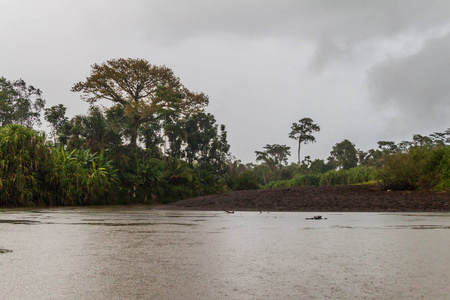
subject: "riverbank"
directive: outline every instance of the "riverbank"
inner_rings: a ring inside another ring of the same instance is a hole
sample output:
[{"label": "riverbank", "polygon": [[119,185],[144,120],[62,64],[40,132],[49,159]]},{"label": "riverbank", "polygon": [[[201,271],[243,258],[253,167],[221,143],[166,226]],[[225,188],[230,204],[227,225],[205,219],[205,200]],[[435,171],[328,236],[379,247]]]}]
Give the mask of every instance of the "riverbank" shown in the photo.
[{"label": "riverbank", "polygon": [[422,191],[383,191],[376,185],[347,185],[345,186],[329,186],[309,187],[287,188],[267,190],[255,190],[231,192],[225,194],[211,195],[178,201],[169,205],[158,207],[158,209],[189,210],[217,210],[240,211],[285,211],[324,212],[433,212],[450,212],[450,193],[446,193]]}]

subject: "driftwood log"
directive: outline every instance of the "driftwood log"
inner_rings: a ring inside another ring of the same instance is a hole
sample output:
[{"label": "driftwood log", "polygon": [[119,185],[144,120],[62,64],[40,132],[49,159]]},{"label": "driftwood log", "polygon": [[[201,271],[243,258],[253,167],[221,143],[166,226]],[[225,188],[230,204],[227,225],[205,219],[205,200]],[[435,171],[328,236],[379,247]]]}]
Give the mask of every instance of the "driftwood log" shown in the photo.
[{"label": "driftwood log", "polygon": [[227,213],[232,214],[234,213],[234,211],[230,211],[222,207],[218,201],[215,203],[223,210]]}]

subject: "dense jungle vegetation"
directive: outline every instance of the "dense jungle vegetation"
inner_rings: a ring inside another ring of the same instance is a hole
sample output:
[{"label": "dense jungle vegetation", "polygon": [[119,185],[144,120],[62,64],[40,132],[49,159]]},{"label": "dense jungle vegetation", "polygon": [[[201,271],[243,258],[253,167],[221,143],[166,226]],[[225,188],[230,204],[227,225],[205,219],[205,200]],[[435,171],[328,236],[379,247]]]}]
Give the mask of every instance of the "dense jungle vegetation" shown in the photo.
[{"label": "dense jungle vegetation", "polygon": [[[309,117],[292,124],[289,137],[298,141],[298,163],[288,164],[290,146],[269,143],[260,151],[255,151],[257,164],[243,164],[231,155],[225,126],[217,124],[214,116],[204,111],[210,101],[205,94],[192,92],[185,87],[168,67],[152,65],[144,59],[113,59],[92,67],[90,76],[73,86],[72,91],[81,94],[81,98],[91,104],[87,114],[66,118],[66,108],[61,104],[47,108],[40,90],[28,85],[22,80],[11,81],[0,77],[0,206],[67,205],[90,205],[144,203],[166,203],[185,198],[237,190],[286,187],[332,185],[377,182],[387,189],[416,189],[450,191],[450,130],[428,136],[414,135],[412,140],[397,144],[391,141],[380,141],[377,148],[365,152],[355,148],[352,142],[344,140],[333,147],[327,160],[305,158],[301,160],[300,145],[315,142],[314,132],[321,130]],[[48,135],[34,128],[40,125],[41,112],[52,128]]]}]

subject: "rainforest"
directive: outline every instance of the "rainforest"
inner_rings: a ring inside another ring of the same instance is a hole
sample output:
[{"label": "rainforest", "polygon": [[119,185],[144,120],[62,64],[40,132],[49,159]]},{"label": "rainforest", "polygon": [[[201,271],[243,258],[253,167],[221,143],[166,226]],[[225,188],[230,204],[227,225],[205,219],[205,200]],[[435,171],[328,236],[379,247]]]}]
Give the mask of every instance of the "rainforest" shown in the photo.
[{"label": "rainforest", "polygon": [[[308,156],[301,158],[301,147],[316,141],[314,133],[320,131],[320,126],[308,117],[292,124],[291,131],[285,134],[298,142],[298,163],[287,163],[292,150],[286,145],[268,144],[261,150],[255,150],[256,163],[244,164],[231,154],[225,125],[217,124],[215,117],[206,111],[209,101],[207,94],[190,91],[168,67],[152,65],[144,59],[114,59],[91,66],[91,74],[84,80],[73,85],[72,92],[80,94],[81,100],[89,103],[90,107],[86,114],[66,117],[66,106],[60,104],[47,108],[41,91],[22,80],[0,79],[0,207],[101,205],[112,204],[167,204],[178,200],[233,191],[309,186],[372,184],[386,190],[416,190],[450,192],[450,130],[432,133],[427,136],[414,134],[411,141],[378,141],[378,148],[365,151],[359,149],[349,140],[340,141],[331,149],[329,158],[311,160]],[[46,133],[37,129],[42,117],[50,126]]]}]

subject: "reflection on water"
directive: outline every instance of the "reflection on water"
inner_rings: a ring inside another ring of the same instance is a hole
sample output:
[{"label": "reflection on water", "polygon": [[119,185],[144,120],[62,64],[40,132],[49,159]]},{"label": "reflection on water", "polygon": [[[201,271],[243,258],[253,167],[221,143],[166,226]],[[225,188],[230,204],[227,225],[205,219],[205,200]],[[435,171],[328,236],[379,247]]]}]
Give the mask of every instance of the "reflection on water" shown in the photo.
[{"label": "reflection on water", "polygon": [[325,299],[450,299],[450,214],[329,213],[326,220],[304,220],[313,213],[280,213],[238,212],[233,215],[217,212],[194,212],[156,211],[143,208],[87,208],[22,211],[0,211],[0,299],[248,299]]}]

